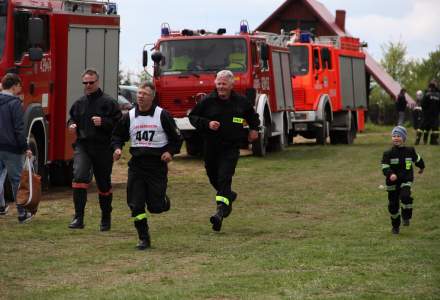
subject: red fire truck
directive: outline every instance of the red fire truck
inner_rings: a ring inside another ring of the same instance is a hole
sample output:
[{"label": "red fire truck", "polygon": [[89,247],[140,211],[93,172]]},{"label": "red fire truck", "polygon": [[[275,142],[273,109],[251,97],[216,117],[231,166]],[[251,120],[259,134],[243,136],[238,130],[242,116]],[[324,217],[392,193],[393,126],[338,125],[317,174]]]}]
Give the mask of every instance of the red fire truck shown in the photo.
[{"label": "red fire truck", "polygon": [[364,130],[364,112],[367,108],[367,85],[365,66],[365,55],[362,51],[362,46],[359,39],[350,37],[321,37],[313,39],[310,33],[296,30],[287,44],[290,52],[293,90],[295,101],[295,112],[292,116],[293,127],[290,133],[290,138],[296,135],[300,135],[306,138],[316,138],[317,144],[325,144],[328,136],[332,144],[352,144],[357,132]]},{"label": "red fire truck", "polygon": [[16,72],[23,80],[23,94],[26,130],[29,142],[36,159],[36,170],[53,184],[70,184],[73,135],[66,130],[66,121],[71,105],[83,92],[80,76],[85,68],[94,67],[100,74],[101,88],[116,99],[118,86],[119,50],[119,35],[120,23],[115,4],[101,1],[18,0],[0,0],[0,77],[7,72]]},{"label": "red fire truck", "polygon": [[[158,103],[172,114],[185,139],[188,154],[193,155],[199,154],[201,150],[201,138],[188,121],[188,114],[198,101],[203,101],[203,97],[215,88],[214,81],[217,72],[223,69],[229,69],[234,73],[235,77],[234,89],[248,97],[254,104],[261,120],[260,138],[252,146],[253,153],[258,156],[264,156],[267,149],[280,149],[287,143],[287,136],[291,127],[290,114],[293,109],[293,99],[290,72],[289,52],[285,45],[270,42],[266,36],[249,33],[247,23],[242,20],[239,34],[226,34],[226,29],[220,29],[215,33],[211,33],[204,30],[183,30],[179,32],[171,31],[168,24],[162,24],[161,37],[155,45],[152,57],[154,64],[154,79],[157,90]],[[143,62],[145,68],[147,62],[148,54],[145,50]]]}]

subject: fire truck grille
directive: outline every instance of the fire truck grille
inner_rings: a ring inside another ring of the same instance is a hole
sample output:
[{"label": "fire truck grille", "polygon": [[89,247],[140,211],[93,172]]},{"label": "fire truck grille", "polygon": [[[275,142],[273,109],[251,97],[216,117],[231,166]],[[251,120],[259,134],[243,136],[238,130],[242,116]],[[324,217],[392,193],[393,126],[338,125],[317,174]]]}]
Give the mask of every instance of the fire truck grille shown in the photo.
[{"label": "fire truck grille", "polygon": [[174,92],[162,92],[160,95],[160,106],[170,112],[173,117],[185,117],[188,110],[194,107],[195,103],[194,92],[192,91],[178,91]]},{"label": "fire truck grille", "polygon": [[305,89],[301,88],[294,88],[293,90],[294,94],[294,98],[295,108],[298,109],[304,108],[306,103],[304,102],[306,101],[305,96]]}]

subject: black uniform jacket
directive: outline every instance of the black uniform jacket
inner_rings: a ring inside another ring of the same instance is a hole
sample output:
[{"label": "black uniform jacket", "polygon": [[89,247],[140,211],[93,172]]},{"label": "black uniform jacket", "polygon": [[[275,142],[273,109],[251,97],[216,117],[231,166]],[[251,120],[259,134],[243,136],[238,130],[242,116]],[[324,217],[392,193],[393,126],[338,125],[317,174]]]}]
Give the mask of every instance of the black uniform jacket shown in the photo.
[{"label": "black uniform jacket", "polygon": [[[131,155],[135,158],[149,156],[160,157],[164,152],[168,152],[173,155],[180,153],[180,150],[183,140],[174,120],[168,112],[163,109],[160,116],[160,121],[168,139],[168,144],[162,148],[140,147],[131,147],[130,150]],[[112,144],[113,149],[122,148],[126,141],[130,140],[130,117],[127,112],[121,119],[113,131]],[[157,106],[153,105],[147,112],[139,112],[137,105],[135,108],[135,116],[141,115],[144,116],[154,116],[154,113]]]},{"label": "black uniform jacket", "polygon": [[[189,119],[191,123],[205,138],[209,142],[217,143],[218,142],[225,142],[238,143],[245,137],[246,132],[243,128],[245,124],[244,119],[251,130],[257,130],[260,123],[259,117],[248,99],[232,91],[229,100],[223,100],[218,97],[217,91],[214,91],[203,100],[196,105],[189,115]],[[209,129],[209,121],[216,121],[220,122],[220,128],[216,131]]]},{"label": "black uniform jacket", "polygon": [[413,162],[419,169],[424,169],[425,165],[423,159],[418,155],[413,147],[406,147],[404,146],[400,147],[394,146],[389,150],[384,152],[382,160],[382,167],[383,173],[386,177],[387,181],[392,174],[397,174],[397,182],[403,183],[408,182],[412,182],[414,178],[413,175]]},{"label": "black uniform jacket", "polygon": [[[89,146],[98,147],[110,147],[111,138],[112,132],[114,127],[121,117],[122,115],[117,103],[113,98],[108,95],[103,93],[101,89],[89,95],[86,95],[77,100],[72,106],[70,110],[70,118],[68,121],[68,125],[75,123],[77,126],[77,142],[81,143],[85,143]],[[95,126],[91,119],[94,116],[98,116],[102,118],[102,126]]]},{"label": "black uniform jacket", "polygon": [[440,111],[440,91],[437,89],[433,89],[429,88],[431,89],[426,90],[424,94],[424,96],[422,100],[422,108],[425,115],[429,115],[434,117],[434,118],[438,117],[438,115]]}]

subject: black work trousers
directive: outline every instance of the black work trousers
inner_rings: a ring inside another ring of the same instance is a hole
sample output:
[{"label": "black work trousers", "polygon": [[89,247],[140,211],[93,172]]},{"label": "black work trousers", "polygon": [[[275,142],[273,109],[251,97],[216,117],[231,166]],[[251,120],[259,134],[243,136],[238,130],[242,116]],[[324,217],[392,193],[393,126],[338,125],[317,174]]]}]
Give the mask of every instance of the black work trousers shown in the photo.
[{"label": "black work trousers", "polygon": [[204,155],[205,167],[209,180],[211,184],[217,192],[217,196],[221,196],[226,198],[230,201],[235,200],[236,194],[231,190],[232,180],[239,157],[239,143],[223,143],[205,142],[204,151]]},{"label": "black work trousers", "polygon": [[145,208],[146,206],[149,212],[157,214],[169,210],[169,203],[166,199],[167,181],[168,167],[166,162],[161,161],[159,157],[142,157],[140,158],[132,158],[129,163],[127,187],[127,203],[132,213],[132,217],[136,218],[140,215],[145,214]]},{"label": "black work trousers", "polygon": [[108,147],[93,147],[77,143],[76,143],[74,147],[73,182],[71,187],[86,189],[91,181],[94,174],[96,182],[98,188],[99,194],[107,195],[111,193],[111,176],[113,163],[112,150]]},{"label": "black work trousers", "polygon": [[[398,184],[388,186],[388,210],[390,214],[392,226],[396,228],[400,226],[401,220],[401,216],[404,220],[408,220],[412,218],[412,211],[413,199],[411,196],[411,190],[410,183],[403,184],[397,183]],[[399,210],[401,206],[401,215]]]}]

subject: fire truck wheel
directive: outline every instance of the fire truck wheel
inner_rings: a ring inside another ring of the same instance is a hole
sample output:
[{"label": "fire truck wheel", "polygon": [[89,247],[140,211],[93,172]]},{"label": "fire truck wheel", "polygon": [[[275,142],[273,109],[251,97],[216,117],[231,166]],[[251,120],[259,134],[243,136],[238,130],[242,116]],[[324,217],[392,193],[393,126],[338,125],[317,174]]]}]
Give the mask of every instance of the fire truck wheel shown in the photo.
[{"label": "fire truck wheel", "polygon": [[49,165],[49,180],[51,185],[54,186],[70,186],[72,181],[73,173],[73,161],[70,161],[66,163],[64,162],[54,162]]},{"label": "fire truck wheel", "polygon": [[317,144],[322,145],[326,144],[326,142],[328,135],[328,131],[330,127],[330,122],[329,122],[327,117],[327,113],[325,111],[324,116],[324,120],[322,123],[322,127],[317,127],[316,130],[316,142]]},{"label": "fire truck wheel", "polygon": [[259,134],[259,138],[254,142],[252,143],[252,147],[253,155],[256,156],[262,157],[266,155],[268,143],[269,143],[269,133],[271,129],[270,124],[271,123],[266,122],[265,118],[264,123],[265,125]]},{"label": "fire truck wheel", "polygon": [[47,188],[48,181],[47,183],[47,181],[45,168],[44,163],[44,150],[39,143],[39,141],[35,138],[34,134],[31,133],[29,139],[29,145],[31,152],[32,150],[34,160],[33,161],[33,165],[35,172],[41,176],[42,180],[42,186],[43,188]]},{"label": "fire truck wheel", "polygon": [[34,135],[32,134],[31,133],[29,140],[29,145],[31,152],[32,150],[34,161],[33,159],[33,164],[35,172],[41,175],[44,167],[43,164],[44,158],[43,160],[42,154],[43,154]]}]

